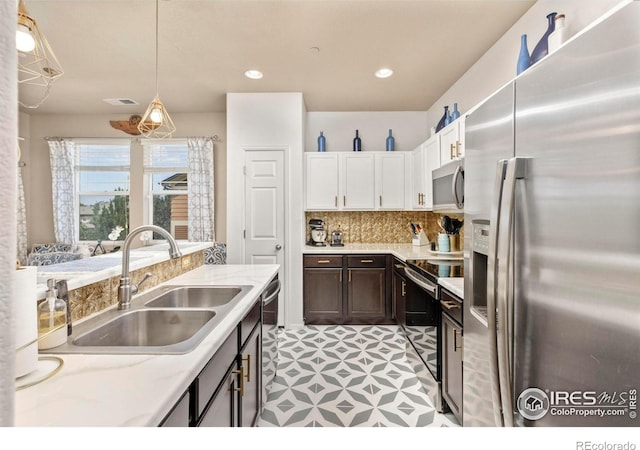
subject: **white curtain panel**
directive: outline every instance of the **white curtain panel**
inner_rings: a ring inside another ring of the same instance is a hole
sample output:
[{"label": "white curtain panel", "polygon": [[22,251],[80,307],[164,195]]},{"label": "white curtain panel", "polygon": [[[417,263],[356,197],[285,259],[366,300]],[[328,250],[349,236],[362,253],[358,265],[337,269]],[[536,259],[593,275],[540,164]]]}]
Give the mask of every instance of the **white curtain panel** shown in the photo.
[{"label": "white curtain panel", "polygon": [[17,207],[17,258],[21,265],[25,265],[27,261],[28,246],[27,241],[26,205],[25,202],[24,190],[22,176],[22,172],[20,167],[18,167],[17,176],[17,189],[18,199],[16,207]]},{"label": "white curtain panel", "polygon": [[188,241],[211,242],[215,241],[214,210],[214,143],[212,139],[207,137],[193,137],[188,139]]},{"label": "white curtain panel", "polygon": [[77,207],[76,203],[75,150],[75,145],[73,141],[69,140],[48,140],[50,151],[50,157],[52,180],[52,193],[55,239],[59,243],[77,244],[79,239],[78,235],[79,231],[76,225]]}]

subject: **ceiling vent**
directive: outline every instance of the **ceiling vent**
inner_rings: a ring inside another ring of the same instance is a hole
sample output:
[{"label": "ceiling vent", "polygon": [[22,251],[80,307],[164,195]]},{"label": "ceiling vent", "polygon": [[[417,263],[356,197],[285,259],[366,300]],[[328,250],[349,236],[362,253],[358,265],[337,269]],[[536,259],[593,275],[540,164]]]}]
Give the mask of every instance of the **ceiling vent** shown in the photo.
[{"label": "ceiling vent", "polygon": [[111,105],[117,106],[138,105],[139,103],[129,98],[108,98],[102,100]]}]

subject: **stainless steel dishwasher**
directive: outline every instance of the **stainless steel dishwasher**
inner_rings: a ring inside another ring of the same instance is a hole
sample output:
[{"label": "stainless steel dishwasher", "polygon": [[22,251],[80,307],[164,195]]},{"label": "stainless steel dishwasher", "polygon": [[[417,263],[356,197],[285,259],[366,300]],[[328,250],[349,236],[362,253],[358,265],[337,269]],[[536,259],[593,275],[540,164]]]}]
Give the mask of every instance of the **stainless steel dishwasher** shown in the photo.
[{"label": "stainless steel dishwasher", "polygon": [[262,408],[267,400],[270,385],[276,374],[278,350],[277,340],[278,334],[278,313],[279,293],[281,289],[281,284],[277,274],[267,287],[262,295],[262,398]]}]

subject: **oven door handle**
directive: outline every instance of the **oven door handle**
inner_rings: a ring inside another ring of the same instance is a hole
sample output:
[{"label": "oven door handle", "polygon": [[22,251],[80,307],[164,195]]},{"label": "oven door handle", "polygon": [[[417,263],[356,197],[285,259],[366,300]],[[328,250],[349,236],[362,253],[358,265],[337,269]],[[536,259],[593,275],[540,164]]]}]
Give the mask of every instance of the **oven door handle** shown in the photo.
[{"label": "oven door handle", "polygon": [[437,286],[420,276],[413,270],[408,267],[404,267],[405,275],[415,283],[421,288],[426,291],[436,296]]}]

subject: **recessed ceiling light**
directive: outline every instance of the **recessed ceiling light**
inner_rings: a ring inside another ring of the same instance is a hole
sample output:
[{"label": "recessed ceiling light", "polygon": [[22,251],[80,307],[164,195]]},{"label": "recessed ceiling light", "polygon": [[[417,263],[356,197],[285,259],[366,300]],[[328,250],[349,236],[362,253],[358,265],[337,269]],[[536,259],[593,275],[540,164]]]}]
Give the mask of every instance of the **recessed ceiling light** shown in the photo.
[{"label": "recessed ceiling light", "polygon": [[386,78],[390,77],[393,73],[393,70],[392,70],[388,68],[381,68],[375,72],[375,76],[378,78]]},{"label": "recessed ceiling light", "polygon": [[248,78],[258,80],[256,79],[260,79],[263,77],[263,73],[258,70],[248,70],[244,72],[244,75]]}]

